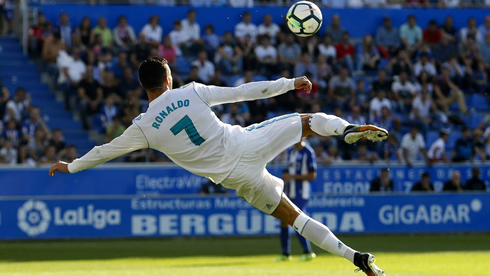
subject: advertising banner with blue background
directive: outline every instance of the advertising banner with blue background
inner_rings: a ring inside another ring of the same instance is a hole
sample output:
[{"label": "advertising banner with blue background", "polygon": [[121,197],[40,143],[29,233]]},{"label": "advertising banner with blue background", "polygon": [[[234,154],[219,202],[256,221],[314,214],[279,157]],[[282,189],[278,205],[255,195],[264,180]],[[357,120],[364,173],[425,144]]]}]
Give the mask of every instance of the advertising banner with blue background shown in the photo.
[{"label": "advertising banner with blue background", "polygon": [[[0,169],[0,177],[1,181],[0,198],[4,196],[82,195],[160,195],[197,194],[203,185],[208,179],[194,175],[178,167],[157,165],[145,166],[112,166],[108,165],[74,174],[60,174],[53,178],[49,177],[47,168],[42,169]],[[312,191],[316,193],[329,194],[365,194],[369,192],[371,180],[377,177],[382,166],[356,165],[346,166],[319,167],[317,179],[312,182]],[[454,166],[447,165],[428,168],[424,166],[408,168],[404,166],[390,166],[390,171],[397,192],[409,192],[414,183],[420,180],[421,174],[426,171],[430,173],[432,182],[436,191],[441,191],[444,183],[450,178],[453,171],[457,170],[461,172],[463,184],[471,175],[472,165],[464,165]],[[481,176],[489,188],[490,172],[490,165],[480,166]],[[269,171],[276,176],[281,177],[283,167],[270,166]],[[19,175],[23,177],[19,182]]]},{"label": "advertising banner with blue background", "polygon": [[[279,233],[279,224],[277,220],[256,210],[241,199],[231,196],[214,197],[214,196],[195,197],[139,197],[96,199],[52,199],[44,198],[0,201],[0,239],[47,239],[72,238],[160,237],[217,236],[259,235],[275,234]],[[490,231],[490,194],[440,194],[432,195],[412,194],[408,195],[316,196],[309,202],[308,212],[312,217],[326,224],[336,233],[382,233]]]}]

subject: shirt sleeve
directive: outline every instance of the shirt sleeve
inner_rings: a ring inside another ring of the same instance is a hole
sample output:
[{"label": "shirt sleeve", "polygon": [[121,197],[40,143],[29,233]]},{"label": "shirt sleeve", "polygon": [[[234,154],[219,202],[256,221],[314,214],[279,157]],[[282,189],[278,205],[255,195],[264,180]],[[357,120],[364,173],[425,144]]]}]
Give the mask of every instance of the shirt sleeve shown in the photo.
[{"label": "shirt sleeve", "polygon": [[290,90],[294,90],[294,79],[281,78],[275,81],[267,81],[255,82],[243,84],[237,87],[226,87],[208,86],[195,83],[194,86],[195,91],[202,100],[210,106],[218,105],[222,104],[246,101],[269,98],[283,94]]},{"label": "shirt sleeve", "polygon": [[143,133],[137,125],[133,123],[122,135],[116,138],[109,143],[95,147],[86,154],[80,158],[76,159],[67,166],[70,173],[74,173],[91,168],[133,151],[150,147]]}]

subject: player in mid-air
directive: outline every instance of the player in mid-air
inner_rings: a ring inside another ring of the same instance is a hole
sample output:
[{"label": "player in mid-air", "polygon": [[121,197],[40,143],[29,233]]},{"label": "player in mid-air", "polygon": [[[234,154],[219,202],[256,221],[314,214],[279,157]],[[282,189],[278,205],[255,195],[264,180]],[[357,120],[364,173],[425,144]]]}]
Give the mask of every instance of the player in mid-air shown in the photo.
[{"label": "player in mid-air", "polygon": [[338,117],[324,113],[306,114],[295,113],[274,118],[245,128],[226,124],[220,121],[209,107],[216,105],[274,97],[295,89],[311,90],[311,82],[305,77],[290,79],[282,78],[275,81],[254,82],[231,88],[202,85],[194,82],[173,90],[171,72],[166,59],[154,57],[143,61],[139,68],[139,76],[141,84],[146,91],[150,102],[147,112],[139,115],[122,135],[108,143],[94,148],[86,154],[70,163],[59,161],[51,167],[49,174],[54,177],[56,171],[73,173],[93,167],[130,152],[146,148],[151,148],[162,152],[174,162],[192,173],[209,178],[215,183],[220,183],[226,188],[236,190],[238,195],[256,208],[290,225],[304,237],[323,249],[350,261],[369,276],[383,276],[385,272],[375,265],[373,254],[356,252],[342,242],[324,225],[301,212],[283,193],[284,182],[266,171],[266,164],[286,149],[306,137],[315,133],[322,136],[342,135],[345,142],[351,144],[363,139],[378,141],[386,139],[389,133],[385,130],[371,125],[353,125]]}]

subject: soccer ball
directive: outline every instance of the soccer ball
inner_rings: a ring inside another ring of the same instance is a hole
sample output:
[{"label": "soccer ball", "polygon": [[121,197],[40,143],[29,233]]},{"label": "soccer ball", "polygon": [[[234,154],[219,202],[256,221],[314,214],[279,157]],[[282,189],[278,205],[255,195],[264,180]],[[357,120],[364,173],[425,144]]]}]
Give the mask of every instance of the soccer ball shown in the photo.
[{"label": "soccer ball", "polygon": [[307,1],[301,1],[292,5],[289,10],[286,16],[287,24],[289,28],[295,35],[303,37],[307,37],[312,35],[316,33],[320,28],[322,24],[323,18],[321,11],[317,5],[311,2]]}]

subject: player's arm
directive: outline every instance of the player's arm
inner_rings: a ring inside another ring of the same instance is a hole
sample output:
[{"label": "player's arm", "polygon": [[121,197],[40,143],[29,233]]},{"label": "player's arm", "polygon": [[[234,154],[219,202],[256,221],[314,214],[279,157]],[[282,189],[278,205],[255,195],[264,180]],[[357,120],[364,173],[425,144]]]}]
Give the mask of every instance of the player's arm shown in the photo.
[{"label": "player's arm", "polygon": [[206,86],[198,84],[195,87],[195,91],[201,98],[205,102],[210,106],[223,104],[269,98],[283,94],[290,90],[299,89],[304,89],[309,93],[311,90],[312,84],[305,76],[292,79],[281,78],[275,81],[267,81],[255,82],[243,84],[237,87],[228,87]]},{"label": "player's arm", "polygon": [[50,176],[54,176],[55,172],[58,171],[68,173],[73,173],[91,168],[111,160],[115,158],[133,151],[150,147],[144,135],[137,125],[134,124],[129,127],[126,130],[122,135],[116,138],[109,143],[95,147],[86,154],[70,163],[59,161],[52,166],[49,172]]}]

